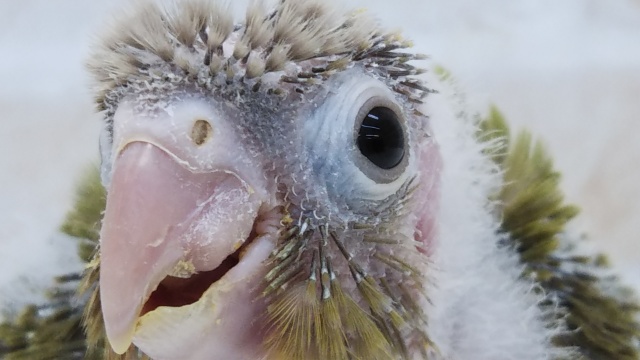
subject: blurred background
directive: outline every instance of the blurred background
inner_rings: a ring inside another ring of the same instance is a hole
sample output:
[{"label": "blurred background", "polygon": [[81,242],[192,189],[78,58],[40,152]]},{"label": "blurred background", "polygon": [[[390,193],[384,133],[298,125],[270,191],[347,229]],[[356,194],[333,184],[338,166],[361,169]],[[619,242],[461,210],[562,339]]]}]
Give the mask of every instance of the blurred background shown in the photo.
[{"label": "blurred background", "polygon": [[[516,128],[528,127],[547,144],[564,176],[563,184],[568,200],[581,206],[584,211],[572,227],[593,240],[594,247],[608,253],[626,282],[640,288],[640,87],[640,0],[483,0],[350,0],[357,7],[366,7],[391,28],[399,28],[414,41],[419,51],[430,55],[434,63],[443,65],[454,74],[473,109],[484,112],[490,103],[496,104]],[[44,0],[0,1],[0,302],[38,299],[38,289],[51,283],[51,274],[78,270],[79,265],[75,255],[75,244],[57,233],[57,229],[73,198],[73,191],[79,175],[98,158],[97,147],[100,119],[94,112],[84,63],[91,44],[113,12],[127,1]],[[233,1],[236,8],[247,1]]]}]

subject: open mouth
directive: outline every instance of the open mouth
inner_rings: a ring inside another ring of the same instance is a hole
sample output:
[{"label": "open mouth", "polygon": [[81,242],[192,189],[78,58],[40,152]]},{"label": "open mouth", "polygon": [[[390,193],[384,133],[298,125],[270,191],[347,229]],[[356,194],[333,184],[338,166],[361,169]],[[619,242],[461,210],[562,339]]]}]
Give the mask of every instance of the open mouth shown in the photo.
[{"label": "open mouth", "polygon": [[250,186],[238,175],[232,171],[195,172],[166,151],[148,143],[134,142],[125,147],[119,155],[113,171],[101,233],[100,296],[107,334],[113,349],[121,354],[127,350],[134,338],[153,339],[144,324],[163,322],[171,316],[175,324],[194,317],[193,313],[215,309],[229,308],[239,295],[246,296],[249,302],[248,282],[255,289],[261,278],[262,265],[268,254],[267,248],[272,244],[271,235],[263,232],[266,206],[260,186]]},{"label": "open mouth", "polygon": [[[131,340],[136,347],[151,358],[166,359],[255,359],[263,341],[261,333],[262,323],[256,321],[266,310],[266,305],[259,295],[267,265],[266,261],[273,250],[275,245],[276,235],[270,233],[252,237],[246,245],[230,254],[216,269],[196,274],[186,279],[168,276],[163,279],[144,305],[143,312],[135,321],[135,328]],[[234,353],[237,357],[228,357]]]},{"label": "open mouth", "polygon": [[198,301],[209,288],[227,274],[233,268],[238,264],[247,249],[255,238],[255,236],[252,231],[252,236],[239,248],[224,259],[220,265],[213,270],[196,273],[188,277],[180,277],[168,275],[162,280],[154,291],[150,295],[148,299],[143,306],[140,313],[140,317],[161,307],[179,307],[192,304]]}]

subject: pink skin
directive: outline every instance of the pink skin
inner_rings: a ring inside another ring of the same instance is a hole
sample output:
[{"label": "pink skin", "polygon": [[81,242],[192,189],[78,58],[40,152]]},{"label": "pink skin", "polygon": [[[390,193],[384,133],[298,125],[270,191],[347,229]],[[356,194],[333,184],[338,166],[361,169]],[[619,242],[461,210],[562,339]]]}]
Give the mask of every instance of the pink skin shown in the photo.
[{"label": "pink skin", "polygon": [[418,222],[416,226],[415,240],[424,245],[419,250],[429,256],[433,254],[434,248],[434,243],[437,232],[437,217],[439,202],[440,180],[440,173],[442,166],[442,161],[438,146],[434,141],[427,141],[421,148],[419,158],[420,159],[419,166],[421,174],[421,187],[415,195],[416,199],[425,199],[422,201],[418,200],[416,211],[418,215]]}]

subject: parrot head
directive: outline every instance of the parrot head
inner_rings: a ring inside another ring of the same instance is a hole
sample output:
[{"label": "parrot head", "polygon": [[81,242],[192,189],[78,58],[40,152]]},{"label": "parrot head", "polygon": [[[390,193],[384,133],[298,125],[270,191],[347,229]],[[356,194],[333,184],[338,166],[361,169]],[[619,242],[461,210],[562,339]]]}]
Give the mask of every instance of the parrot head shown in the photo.
[{"label": "parrot head", "polygon": [[115,353],[124,353],[132,344],[152,358],[257,359],[384,359],[425,355],[432,349],[423,309],[427,298],[427,273],[438,200],[440,156],[427,119],[417,108],[429,91],[414,75],[421,72],[410,62],[423,57],[400,51],[410,45],[397,34],[384,32],[362,12],[340,13],[320,1],[280,1],[272,10],[257,2],[247,10],[245,23],[236,26],[228,9],[216,2],[190,0],[167,8],[147,3],[117,25],[96,49],[90,65],[99,87],[97,101],[106,118],[101,141],[103,183],[107,189],[107,204],[101,232],[99,289],[107,337]]}]

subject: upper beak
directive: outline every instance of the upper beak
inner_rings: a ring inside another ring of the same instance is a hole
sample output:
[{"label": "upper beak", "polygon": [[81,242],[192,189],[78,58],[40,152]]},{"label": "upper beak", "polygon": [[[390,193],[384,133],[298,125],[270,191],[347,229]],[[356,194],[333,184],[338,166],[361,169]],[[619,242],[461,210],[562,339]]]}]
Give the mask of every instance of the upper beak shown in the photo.
[{"label": "upper beak", "polygon": [[[115,352],[124,353],[133,342],[150,356],[162,358],[179,358],[195,347],[205,332],[214,338],[207,347],[229,344],[240,339],[250,342],[256,339],[247,339],[247,325],[252,323],[255,305],[255,289],[260,282],[265,260],[273,247],[273,240],[269,234],[256,234],[254,228],[259,211],[265,200],[262,184],[248,184],[247,178],[256,178],[229,163],[216,165],[216,152],[221,152],[218,158],[225,159],[233,149],[222,149],[213,143],[206,150],[213,160],[206,168],[197,165],[188,150],[176,155],[181,146],[195,146],[186,135],[183,141],[174,121],[164,122],[157,118],[152,123],[126,112],[116,116],[116,142],[118,151],[114,154],[111,180],[108,186],[107,203],[101,233],[100,294],[107,336]],[[168,123],[169,136],[164,136],[161,127]],[[241,326],[229,325],[228,317]],[[247,305],[240,311],[233,310],[242,305]]]}]

